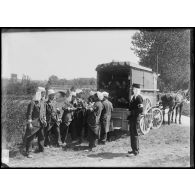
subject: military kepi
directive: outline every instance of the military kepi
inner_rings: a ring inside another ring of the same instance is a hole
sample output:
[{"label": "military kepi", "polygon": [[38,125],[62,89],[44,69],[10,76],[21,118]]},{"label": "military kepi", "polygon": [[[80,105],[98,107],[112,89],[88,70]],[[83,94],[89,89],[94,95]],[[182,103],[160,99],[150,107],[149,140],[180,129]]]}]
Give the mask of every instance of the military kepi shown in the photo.
[{"label": "military kepi", "polygon": [[140,88],[140,84],[133,83],[132,87],[136,88]]}]

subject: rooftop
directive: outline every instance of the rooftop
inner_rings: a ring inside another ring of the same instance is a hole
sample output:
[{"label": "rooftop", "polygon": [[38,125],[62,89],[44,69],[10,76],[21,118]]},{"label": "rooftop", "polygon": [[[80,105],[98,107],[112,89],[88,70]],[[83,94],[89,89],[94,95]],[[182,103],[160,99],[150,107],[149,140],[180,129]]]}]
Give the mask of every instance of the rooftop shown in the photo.
[{"label": "rooftop", "polygon": [[135,63],[126,61],[111,61],[113,62],[101,64],[96,67],[96,71],[100,71],[101,69],[108,68],[108,66],[110,70],[111,66],[114,68],[114,66],[117,67],[121,66],[119,67],[124,68],[122,67],[126,68],[133,67],[139,69],[148,71],[152,72],[152,69],[147,67],[145,67]]}]

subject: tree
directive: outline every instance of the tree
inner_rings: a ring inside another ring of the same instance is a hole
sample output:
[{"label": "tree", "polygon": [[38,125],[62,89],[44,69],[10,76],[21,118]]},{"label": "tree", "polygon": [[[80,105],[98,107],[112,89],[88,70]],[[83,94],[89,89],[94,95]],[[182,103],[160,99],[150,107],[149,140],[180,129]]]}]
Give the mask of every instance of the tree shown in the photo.
[{"label": "tree", "polygon": [[133,47],[131,48],[134,52],[140,59],[140,64],[153,69],[153,71],[160,73],[160,76],[158,84],[160,89],[163,90],[167,88],[170,90],[175,90],[184,88],[188,87],[190,79],[190,31],[188,30],[172,29],[174,30],[142,30],[134,34],[132,38],[132,43]]},{"label": "tree", "polygon": [[55,84],[57,84],[59,79],[58,78],[57,76],[53,75],[51,76],[50,76],[48,81],[50,85]]}]

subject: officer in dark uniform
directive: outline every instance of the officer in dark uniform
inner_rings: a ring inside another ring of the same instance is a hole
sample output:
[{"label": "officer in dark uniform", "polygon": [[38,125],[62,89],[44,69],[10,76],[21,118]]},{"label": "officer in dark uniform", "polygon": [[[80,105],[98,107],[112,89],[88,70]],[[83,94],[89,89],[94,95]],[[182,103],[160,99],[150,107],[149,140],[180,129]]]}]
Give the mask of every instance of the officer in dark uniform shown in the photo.
[{"label": "officer in dark uniform", "polygon": [[130,135],[131,145],[132,151],[128,151],[128,154],[131,155],[138,155],[139,153],[139,139],[138,135],[139,121],[139,116],[143,111],[143,99],[141,95],[140,94],[140,85],[138,84],[133,84],[133,96],[130,102],[129,109],[130,113],[129,117],[130,131]]}]

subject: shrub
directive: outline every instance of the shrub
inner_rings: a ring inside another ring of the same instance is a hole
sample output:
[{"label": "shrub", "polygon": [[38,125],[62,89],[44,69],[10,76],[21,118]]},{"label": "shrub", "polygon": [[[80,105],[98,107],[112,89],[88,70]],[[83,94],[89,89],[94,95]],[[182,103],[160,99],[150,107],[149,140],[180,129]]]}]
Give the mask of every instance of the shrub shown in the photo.
[{"label": "shrub", "polygon": [[30,81],[26,82],[17,82],[15,83],[9,82],[7,86],[6,85],[7,94],[12,95],[28,95],[33,94],[35,93],[38,86],[38,83]]},{"label": "shrub", "polygon": [[3,137],[9,145],[14,145],[18,143],[21,143],[22,139],[23,124],[24,124],[26,112],[27,110],[27,106],[31,98],[31,96],[27,96],[9,95],[5,96],[5,94],[2,99],[3,99],[2,104],[2,114],[1,116],[3,120],[2,126],[4,137]]},{"label": "shrub", "polygon": [[183,107],[182,114],[186,116],[190,116],[190,103],[188,103],[184,102]]}]

